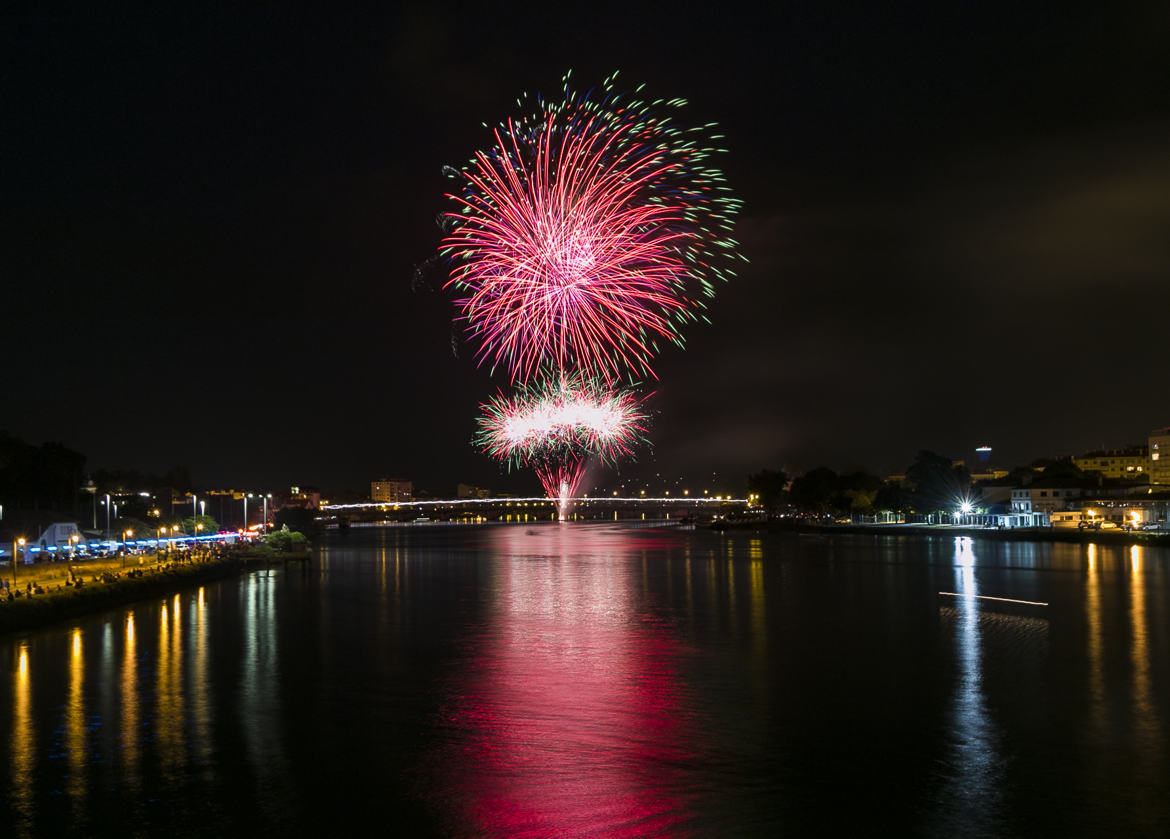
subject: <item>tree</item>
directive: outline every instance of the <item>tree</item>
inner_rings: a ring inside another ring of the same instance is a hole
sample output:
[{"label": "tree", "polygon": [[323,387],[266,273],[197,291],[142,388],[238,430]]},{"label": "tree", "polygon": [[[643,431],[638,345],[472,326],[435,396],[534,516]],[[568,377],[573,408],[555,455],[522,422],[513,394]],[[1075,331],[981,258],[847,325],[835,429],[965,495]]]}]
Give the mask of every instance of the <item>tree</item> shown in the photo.
[{"label": "tree", "polygon": [[793,480],[789,497],[790,503],[802,511],[820,514],[828,512],[833,507],[833,497],[837,490],[837,474],[832,470],[821,466]]},{"label": "tree", "polygon": [[8,505],[10,509],[43,509],[72,514],[76,510],[78,493],[84,476],[85,456],[57,442],[47,442],[39,446],[31,445],[5,432],[0,432],[0,502]]},{"label": "tree", "polygon": [[929,514],[944,511],[953,511],[961,501],[969,496],[971,484],[970,476],[965,467],[954,465],[951,459],[926,450],[919,452],[915,462],[905,471],[909,502],[916,512]]},{"label": "tree", "polygon": [[905,511],[909,506],[907,494],[899,484],[892,482],[888,482],[883,484],[875,495],[872,506],[875,510],[900,513]]},{"label": "tree", "polygon": [[782,470],[773,470],[765,469],[748,477],[747,486],[748,491],[759,496],[761,506],[770,514],[781,507],[788,482],[788,475]]},{"label": "tree", "polygon": [[837,483],[837,491],[834,505],[836,509],[853,513],[865,513],[871,511],[876,497],[883,484],[882,480],[878,477],[864,472],[857,472],[846,475],[839,476]]},{"label": "tree", "polygon": [[307,545],[307,539],[303,533],[295,531],[290,531],[287,525],[265,536],[265,546],[272,550],[279,552],[286,552]]},{"label": "tree", "polygon": [[219,524],[212,517],[205,515],[189,516],[183,519],[180,523],[180,527],[184,533],[194,536],[197,535],[208,535],[218,533],[219,529]]},{"label": "tree", "polygon": [[1071,458],[1061,458],[1044,461],[1033,465],[1043,465],[1043,476],[1045,480],[1051,479],[1057,481],[1066,482],[1070,485],[1075,486],[1081,485],[1089,475],[1079,468]]}]

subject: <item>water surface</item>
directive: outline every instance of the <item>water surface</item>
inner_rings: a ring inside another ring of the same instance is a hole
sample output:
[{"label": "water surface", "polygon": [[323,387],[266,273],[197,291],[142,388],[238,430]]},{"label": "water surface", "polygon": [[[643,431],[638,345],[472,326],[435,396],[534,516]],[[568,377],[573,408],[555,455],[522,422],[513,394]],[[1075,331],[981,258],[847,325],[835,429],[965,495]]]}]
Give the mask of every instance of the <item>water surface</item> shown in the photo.
[{"label": "water surface", "polygon": [[1170,835],[1168,551],[1160,549],[975,541],[951,537],[799,536],[585,524],[364,529],[325,537],[313,564],[277,567],[46,630],[0,637],[0,745],[10,757],[0,783],[0,835],[299,835],[368,825],[413,836],[730,836],[887,831],[905,835]]}]

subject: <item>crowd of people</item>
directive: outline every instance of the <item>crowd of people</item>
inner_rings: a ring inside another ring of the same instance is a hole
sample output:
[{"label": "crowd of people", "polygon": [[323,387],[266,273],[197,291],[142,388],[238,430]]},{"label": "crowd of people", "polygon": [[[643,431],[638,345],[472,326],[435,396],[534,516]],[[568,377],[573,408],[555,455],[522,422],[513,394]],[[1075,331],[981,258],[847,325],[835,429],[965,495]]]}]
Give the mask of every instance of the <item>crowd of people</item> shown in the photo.
[{"label": "crowd of people", "polygon": [[241,551],[242,545],[230,545],[225,543],[203,546],[184,551],[138,556],[138,567],[115,569],[104,569],[86,576],[82,565],[82,573],[78,574],[76,565],[71,562],[65,577],[59,581],[48,582],[31,579],[21,586],[6,579],[0,581],[0,602],[10,602],[22,597],[27,598],[82,588],[86,586],[115,583],[124,579],[137,579],[149,575],[168,572],[188,565],[226,559]]}]

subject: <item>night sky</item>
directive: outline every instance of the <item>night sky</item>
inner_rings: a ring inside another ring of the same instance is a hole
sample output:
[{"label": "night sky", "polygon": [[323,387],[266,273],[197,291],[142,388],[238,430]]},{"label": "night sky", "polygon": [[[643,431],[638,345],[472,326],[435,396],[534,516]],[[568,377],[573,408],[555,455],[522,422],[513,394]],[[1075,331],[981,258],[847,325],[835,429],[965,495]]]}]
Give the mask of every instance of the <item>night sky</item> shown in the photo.
[{"label": "night sky", "polygon": [[469,445],[479,402],[507,383],[476,367],[468,345],[453,355],[450,295],[412,289],[413,269],[436,251],[449,182],[440,169],[465,162],[526,90],[557,94],[566,68],[582,87],[615,71],[653,96],[688,98],[688,120],[720,123],[730,152],[721,163],[745,207],[736,235],[750,262],[687,334],[688,350],[666,349],[656,364],[653,446],[622,475],[720,473],[731,487],[761,467],[902,470],[922,447],[963,459],[987,442],[1001,465],[1143,440],[1149,429],[1170,424],[1167,382],[1170,248],[1170,5],[972,3],[911,6],[776,3],[768,13],[728,3],[666,3],[652,13],[626,4],[385,4],[377,13],[311,12],[279,2],[246,13],[192,3],[189,10],[30,3],[0,19],[4,352],[3,428],[33,443],[57,439],[89,456],[89,465],[159,471],[184,463],[199,486],[360,488],[378,476],[401,476],[439,492],[461,481],[536,491],[531,475],[508,478]]}]

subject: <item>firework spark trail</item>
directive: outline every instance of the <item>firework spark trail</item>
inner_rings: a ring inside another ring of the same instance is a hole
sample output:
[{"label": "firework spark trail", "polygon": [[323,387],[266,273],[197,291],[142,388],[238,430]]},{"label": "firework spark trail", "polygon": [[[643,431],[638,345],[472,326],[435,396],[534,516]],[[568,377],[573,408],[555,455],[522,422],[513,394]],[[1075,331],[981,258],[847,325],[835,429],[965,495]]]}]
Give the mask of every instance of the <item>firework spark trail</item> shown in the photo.
[{"label": "firework spark trail", "polygon": [[632,444],[644,435],[646,418],[639,399],[623,385],[655,375],[651,364],[662,342],[682,346],[682,327],[697,319],[720,283],[735,275],[728,264],[737,257],[731,233],[740,204],[711,160],[718,152],[713,123],[684,128],[673,116],[686,100],[640,100],[641,86],[630,94],[618,92],[611,75],[596,94],[574,92],[566,74],[563,100],[529,103],[528,116],[504,121],[493,132],[494,145],[477,153],[461,171],[449,171],[461,184],[457,211],[448,213],[440,254],[452,267],[447,287],[458,290],[459,319],[476,346],[477,361],[506,371],[519,393],[510,399],[501,395],[484,406],[476,441],[484,451],[511,467],[533,467],[549,496],[564,504],[576,494],[586,462],[593,456],[610,463],[631,453]]},{"label": "firework spark trail", "polygon": [[736,256],[730,232],[741,202],[732,197],[721,173],[709,165],[713,124],[684,129],[669,114],[685,100],[643,102],[614,91],[613,78],[605,80],[599,99],[573,92],[566,77],[564,101],[539,101],[536,116],[507,121],[494,131],[495,146],[479,152],[459,176],[464,182],[459,211],[447,214],[452,226],[441,251],[453,264],[449,285],[465,295],[456,301],[467,332],[478,342],[477,360],[506,369],[513,382],[526,383],[549,367],[563,371],[581,371],[608,382],[654,375],[650,362],[661,340],[682,345],[680,327],[696,318],[718,283],[734,273],[721,265]]},{"label": "firework spark trail", "polygon": [[516,396],[509,398],[500,395],[484,406],[484,414],[478,421],[480,428],[477,439],[484,451],[511,467],[527,466],[533,468],[549,496],[561,500],[562,513],[568,499],[575,497],[587,460],[593,456],[610,463],[631,453],[632,447],[644,433],[647,416],[637,395],[630,390],[611,390],[604,384],[579,375],[570,379],[553,375],[531,386],[522,386]]}]

